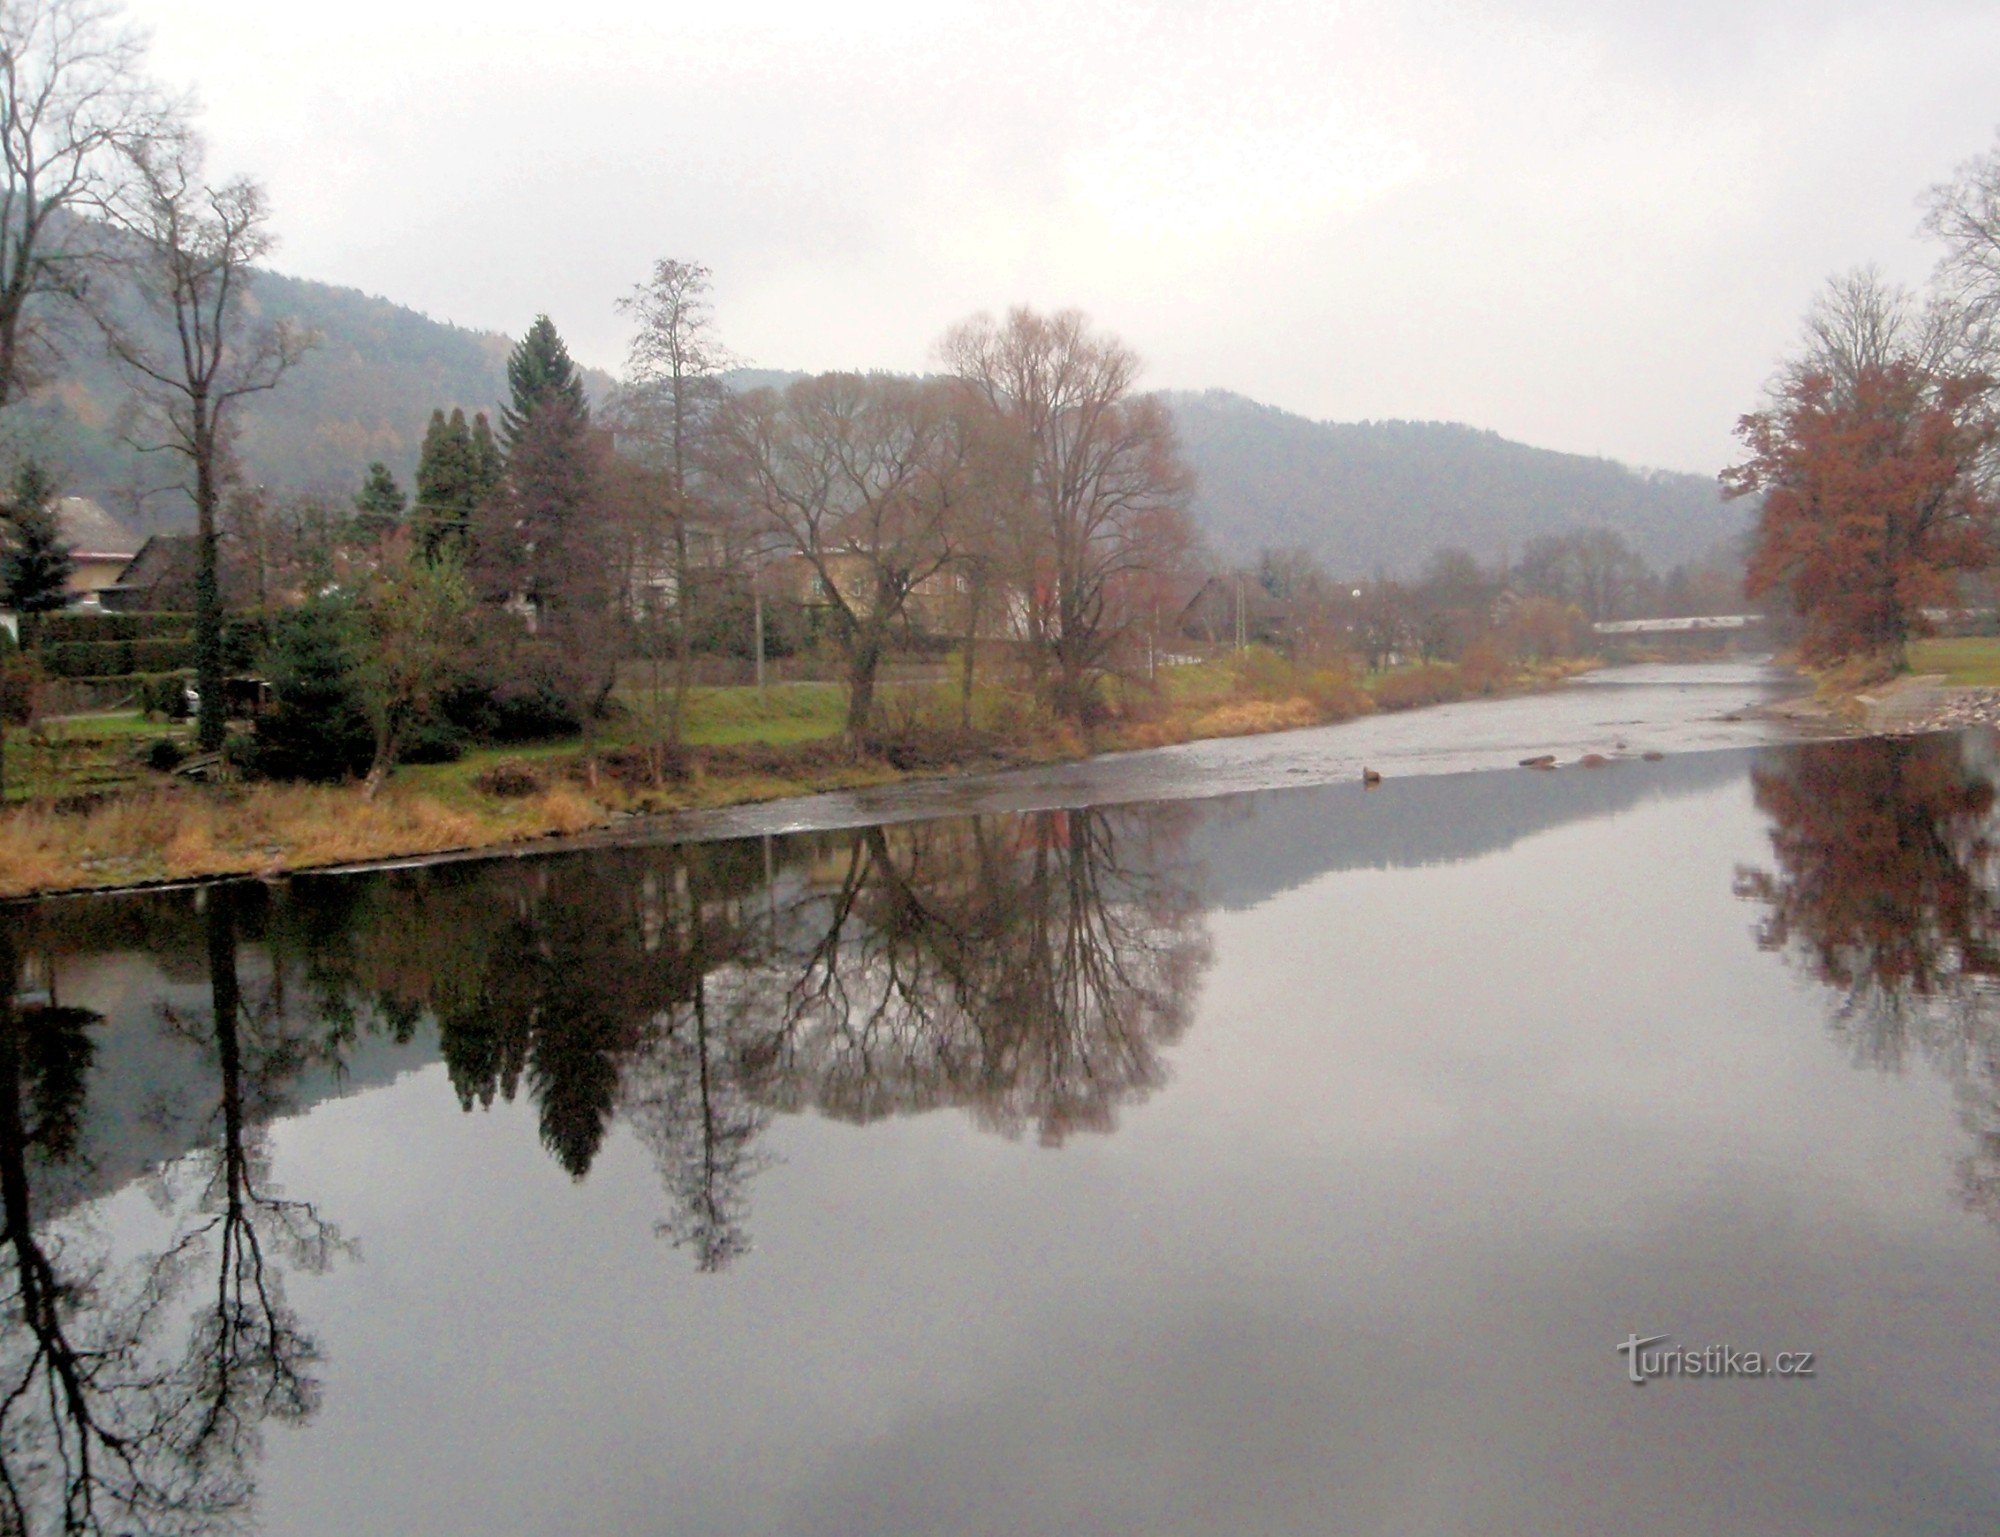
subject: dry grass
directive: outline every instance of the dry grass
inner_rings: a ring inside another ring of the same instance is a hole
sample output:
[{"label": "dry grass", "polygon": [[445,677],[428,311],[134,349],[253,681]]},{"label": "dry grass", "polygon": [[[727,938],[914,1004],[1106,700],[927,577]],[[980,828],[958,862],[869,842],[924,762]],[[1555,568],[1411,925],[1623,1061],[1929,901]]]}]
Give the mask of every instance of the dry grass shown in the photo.
[{"label": "dry grass", "polygon": [[247,787],[158,789],[109,800],[79,811],[29,805],[0,815],[0,896],[231,874],[266,874],[394,856],[428,854],[581,831],[607,822],[611,809],[566,786],[556,785],[539,794],[490,806],[459,806],[394,788],[370,802],[352,787],[261,785]]},{"label": "dry grass", "polygon": [[408,771],[371,802],[355,786],[146,784],[80,807],[33,803],[0,811],[0,897],[226,875],[262,875],[500,845],[602,827],[620,815],[728,805],[991,767],[1075,760],[1091,753],[1293,729],[1342,721],[1375,709],[1551,683],[1587,664],[1551,663],[1487,677],[1453,667],[1390,674],[1367,691],[1343,667],[1304,669],[1267,653],[1212,663],[1114,697],[1114,717],[1086,739],[1071,725],[1050,719],[1025,697],[998,690],[981,691],[972,733],[959,729],[955,695],[911,689],[887,712],[877,752],[856,756],[831,739],[723,742],[689,750],[669,783],[654,786],[632,749],[552,748],[504,760],[516,773],[504,787],[494,776],[500,758]]}]

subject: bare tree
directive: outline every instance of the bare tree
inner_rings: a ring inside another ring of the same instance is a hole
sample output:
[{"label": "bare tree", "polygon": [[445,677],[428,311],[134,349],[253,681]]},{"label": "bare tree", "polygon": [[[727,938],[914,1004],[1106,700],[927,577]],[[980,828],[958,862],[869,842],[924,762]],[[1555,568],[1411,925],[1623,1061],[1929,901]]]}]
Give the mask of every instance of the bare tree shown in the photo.
[{"label": "bare tree", "polygon": [[1059,711],[1079,719],[1087,712],[1094,678],[1134,616],[1120,611],[1121,578],[1174,562],[1192,537],[1183,506],[1192,478],[1179,457],[1170,416],[1157,400],[1133,394],[1139,364],[1135,355],[1114,337],[1094,333],[1085,317],[1073,310],[1046,317],[1024,308],[1012,311],[1003,325],[979,316],[949,331],[940,348],[947,365],[1021,436],[1029,468],[1025,522],[1017,545],[1016,576],[1029,632],[1052,671],[1051,694]]},{"label": "bare tree", "polygon": [[173,133],[179,111],[143,75],[144,36],[119,23],[119,8],[102,0],[0,0],[0,408],[14,401],[52,365],[54,304],[80,295],[88,269],[99,255],[83,221],[108,212],[128,183],[133,154]]},{"label": "bare tree", "polygon": [[273,388],[314,340],[286,322],[257,321],[244,304],[255,262],[273,246],[264,194],[256,183],[240,177],[215,186],[203,178],[199,145],[184,136],[169,143],[141,145],[130,158],[135,177],[114,208],[119,225],[136,246],[125,263],[142,310],[136,320],[100,313],[111,352],[137,376],[140,393],[161,431],[146,447],[180,456],[197,513],[199,557],[195,599],[196,670],[201,702],[197,736],[205,751],[221,748],[227,721],[222,690],[221,599],[217,565],[217,510],[233,468],[229,451],[236,406],[245,398]]},{"label": "bare tree", "polygon": [[1888,281],[1877,267],[1870,265],[1832,276],[1807,312],[1800,349],[1784,368],[1772,392],[1774,398],[1809,376],[1825,376],[1841,399],[1851,399],[1861,380],[1896,365],[1930,376],[1944,370],[1962,347],[1966,338],[1964,309],[1940,295],[1927,301],[1903,286]]},{"label": "bare tree", "polygon": [[1929,190],[1925,228],[1946,246],[1937,273],[1939,287],[1963,317],[1968,340],[1990,370],[2000,352],[2000,138],[1991,149],[1958,167],[1954,178]]},{"label": "bare tree", "polygon": [[[644,499],[637,524],[638,559],[645,576],[643,621],[671,617],[675,658],[674,684],[670,709],[660,717],[659,637],[655,637],[652,709],[656,723],[655,772],[657,777],[660,739],[678,746],[691,677],[694,582],[690,526],[701,514],[692,487],[699,446],[725,393],[719,376],[733,361],[717,340],[709,300],[710,270],[704,265],[663,258],[655,263],[651,277],[618,302],[620,312],[631,317],[636,327],[628,350],[627,377],[617,408],[623,425],[650,468],[656,471],[655,494]],[[660,599],[671,584],[671,609],[663,616]]]},{"label": "bare tree", "polygon": [[868,726],[878,666],[914,592],[953,560],[955,520],[965,492],[966,445],[948,385],[881,376],[832,374],[801,381],[782,392],[756,391],[732,403],[725,426],[727,465],[747,505],[812,571],[845,655],[849,687],[848,734],[856,737]]}]

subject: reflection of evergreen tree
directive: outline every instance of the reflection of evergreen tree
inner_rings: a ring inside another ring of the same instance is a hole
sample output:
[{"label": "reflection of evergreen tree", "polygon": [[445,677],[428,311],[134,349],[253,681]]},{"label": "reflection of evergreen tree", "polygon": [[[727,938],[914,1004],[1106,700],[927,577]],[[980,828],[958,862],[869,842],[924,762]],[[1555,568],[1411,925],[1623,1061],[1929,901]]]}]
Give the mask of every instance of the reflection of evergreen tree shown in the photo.
[{"label": "reflection of evergreen tree", "polygon": [[1761,947],[1795,955],[1808,973],[1839,996],[1832,1024],[1862,1062],[1898,1069],[1914,1049],[1939,1066],[1954,1082],[1975,1147],[1961,1166],[1961,1190],[1968,1203],[2000,1221],[2000,843],[1994,832],[1995,789],[1989,777],[1968,765],[1960,739],[1935,736],[1822,744],[1779,753],[1752,775],[1757,804],[1770,818],[1775,870],[1739,870],[1735,890],[1767,908],[1757,932]]},{"label": "reflection of evergreen tree", "polygon": [[556,868],[519,872],[489,952],[491,960],[481,984],[439,1019],[441,1048],[462,1106],[491,1105],[496,1096],[511,1101],[525,1073],[546,1147],[575,1179],[587,1174],[615,1114],[620,1076],[662,994],[660,968],[648,962],[640,928],[639,895],[616,856],[590,861],[566,861]]}]

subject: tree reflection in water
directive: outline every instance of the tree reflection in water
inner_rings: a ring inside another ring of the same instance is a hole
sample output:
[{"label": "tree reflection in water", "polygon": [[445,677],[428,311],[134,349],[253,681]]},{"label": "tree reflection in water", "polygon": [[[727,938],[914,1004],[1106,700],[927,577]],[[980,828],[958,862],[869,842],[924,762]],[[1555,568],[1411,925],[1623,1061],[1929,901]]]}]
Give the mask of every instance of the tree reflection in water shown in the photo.
[{"label": "tree reflection in water", "polygon": [[1180,825],[1165,809],[1143,815],[1075,811],[869,829],[828,866],[833,876],[785,912],[770,963],[748,984],[768,990],[755,1014],[765,1022],[763,1094],[776,1109],[813,1108],[854,1121],[945,1106],[966,1107],[987,1127],[1012,1135],[1031,1127],[1051,1146],[1077,1130],[1110,1130],[1118,1106],[1140,1098],[1164,1079],[1159,1052],[1186,1029],[1193,987],[1209,956],[1193,888],[1170,861]]},{"label": "tree reflection in water", "polygon": [[1752,775],[1756,803],[1770,818],[1775,870],[1739,869],[1735,890],[1769,909],[1756,931],[1761,948],[1794,954],[1810,975],[1840,995],[1831,1023],[1862,1063],[1897,1070],[1915,1053],[1934,1063],[1954,1084],[1974,1147],[1960,1165],[1960,1191],[1967,1205],[2000,1223],[2000,847],[1994,825],[1995,792],[1991,768],[1977,761],[1983,737],[1932,736],[1833,743],[1788,751]]},{"label": "tree reflection in water", "polygon": [[[1191,991],[1207,956],[1194,889],[1175,862],[1186,810],[1063,812],[908,825],[790,841],[666,847],[383,882],[353,920],[379,937],[340,941],[349,994],[383,1019],[431,1012],[459,1101],[468,1110],[528,1092],[550,1152],[575,1179],[586,1176],[615,1118],[625,1118],[657,1165],[670,1208],[660,1228],[707,1270],[721,1269],[746,1248],[747,1185],[767,1161],[758,1141],[772,1114],[810,1109],[850,1119],[957,1106],[1009,1135],[1031,1127],[1044,1142],[1112,1126],[1116,1110],[1162,1081],[1159,1051],[1186,1027]],[[411,952],[444,925],[459,941],[421,963]]]},{"label": "tree reflection in water", "polygon": [[[810,1109],[850,1119],[957,1106],[1009,1135],[1031,1126],[1045,1143],[1113,1124],[1116,1109],[1162,1081],[1159,1051],[1185,1028],[1193,985],[1208,956],[1192,886],[1174,863],[1185,811],[1065,812],[908,825],[766,845],[734,843],[637,850],[484,873],[475,977],[457,956],[446,979],[402,963],[377,1012],[434,1011],[453,1082],[466,1109],[513,1098],[525,1083],[550,1151],[576,1179],[586,1175],[614,1118],[623,1116],[657,1165],[670,1206],[660,1229],[707,1270],[721,1269],[747,1248],[748,1183],[768,1161],[758,1142],[772,1114]],[[375,917],[396,935],[436,928],[430,905],[454,900],[431,881],[396,886]],[[395,957],[399,946],[386,930],[383,944],[352,946],[352,954]]]},{"label": "tree reflection in water", "polygon": [[260,1132],[305,1059],[304,1045],[271,1007],[246,1008],[237,968],[236,890],[225,886],[207,894],[205,948],[212,1006],[206,1019],[169,1015],[168,1028],[206,1048],[214,1086],[212,1140],[161,1173],[175,1234],[160,1252],[115,1265],[77,1217],[49,1217],[38,1206],[38,1190],[76,1156],[96,1017],[24,993],[17,932],[35,933],[34,919],[10,925],[0,937],[0,1185],[9,1258],[5,1342],[0,1355],[0,1532],[213,1532],[246,1517],[254,1495],[254,1466],[264,1422],[304,1420],[316,1406],[315,1346],[284,1301],[280,1262],[323,1270],[339,1241],[308,1204],[283,1199],[268,1186]]},{"label": "tree reflection in water", "polygon": [[[0,1533],[213,1531],[248,1521],[264,1427],[308,1419],[319,1403],[317,1342],[286,1297],[286,1274],[326,1270],[345,1246],[319,1211],[273,1184],[265,1128],[298,1105],[304,1076],[339,1077],[364,1036],[408,1043],[432,1019],[454,1091],[467,1111],[526,1094],[551,1157],[582,1180],[620,1118],[656,1164],[668,1205],[660,1229],[703,1270],[721,1270],[748,1248],[749,1184],[769,1160],[760,1143],[774,1115],[811,1109],[848,1120],[960,1107],[991,1129],[1057,1144],[1076,1131],[1110,1129],[1118,1110],[1164,1081],[1161,1051],[1183,1033],[1207,950],[1197,899],[1177,854],[1189,809],[976,818],[786,840],[599,852],[588,857],[408,871],[364,881],[303,881],[15,909],[0,936],[0,1196],[6,1264],[0,1387]],[[154,1022],[181,1051],[154,1108],[183,1151],[154,1172],[167,1235],[155,1250],[115,1262],[84,1219],[94,1017],[26,987],[30,959],[52,977],[62,956],[145,954],[166,989],[204,988],[204,1005],[159,1003]]]}]

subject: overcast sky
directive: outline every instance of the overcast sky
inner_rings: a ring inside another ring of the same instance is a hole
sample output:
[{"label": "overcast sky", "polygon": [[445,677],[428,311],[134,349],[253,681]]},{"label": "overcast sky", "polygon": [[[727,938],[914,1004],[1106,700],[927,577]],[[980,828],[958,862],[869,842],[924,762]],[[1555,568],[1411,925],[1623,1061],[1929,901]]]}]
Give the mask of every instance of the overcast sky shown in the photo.
[{"label": "overcast sky", "polygon": [[1991,143],[2000,117],[2000,3],[1989,0],[1409,0],[1124,4],[727,0],[709,5],[354,0],[305,9],[252,0],[137,0],[163,78],[198,90],[218,169],[255,173],[272,190],[282,269],[367,290],[461,324],[516,333],[546,309],[582,360],[616,370],[625,337],[612,303],[662,255],[710,265],[724,340],[749,361],[774,368],[923,367],[942,328],[980,308],[1079,306],[1139,350],[1152,386],[1225,387],[1314,417],[1459,419],[1536,444],[1712,473],[1824,275],[1871,259],[1914,282],[1934,255],[1917,234],[1921,191]]}]

